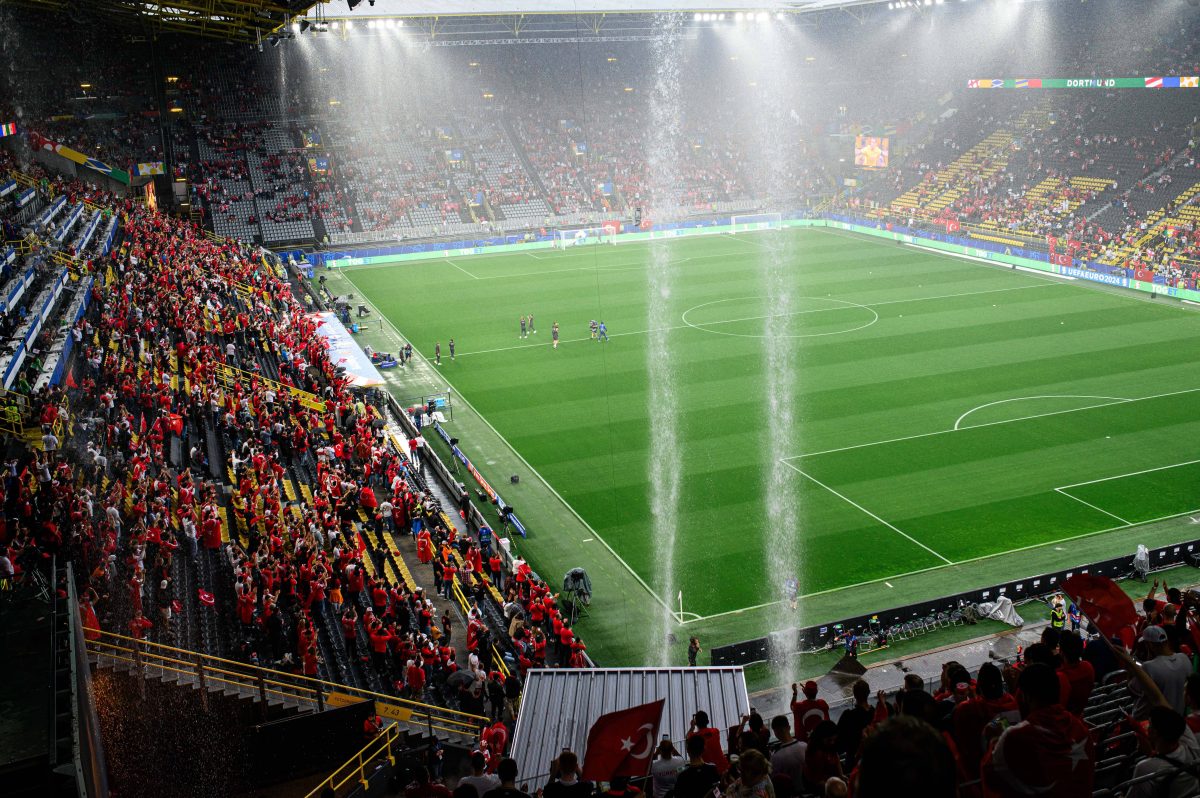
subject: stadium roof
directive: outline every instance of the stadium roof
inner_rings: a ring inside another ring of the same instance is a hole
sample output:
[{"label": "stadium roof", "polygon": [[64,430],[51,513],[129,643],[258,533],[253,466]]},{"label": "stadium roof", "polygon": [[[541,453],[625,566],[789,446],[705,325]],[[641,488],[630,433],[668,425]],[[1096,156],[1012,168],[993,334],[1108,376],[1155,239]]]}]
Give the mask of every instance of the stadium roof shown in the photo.
[{"label": "stadium roof", "polygon": [[0,5],[9,5],[68,15],[77,21],[101,20],[128,24],[152,33],[171,31],[240,42],[251,43],[284,25],[288,19],[303,14],[318,4],[313,0],[169,0],[165,2],[146,2],[141,0],[17,0],[0,0]]},{"label": "stadium roof", "polygon": [[669,11],[712,12],[761,11],[799,13],[874,4],[884,0],[693,0],[683,3],[675,3],[668,0],[569,0],[376,0],[371,7],[360,3],[355,12],[348,11],[348,3],[335,3],[325,6],[325,18],[353,18],[364,13],[376,16],[433,17],[458,16],[557,14],[634,13],[657,13]]},{"label": "stadium roof", "polygon": [[528,672],[510,755],[518,762],[518,783],[529,781],[531,787],[548,773],[548,764],[566,747],[585,758],[588,732],[601,715],[651,702],[661,698],[665,700],[659,732],[672,740],[681,752],[693,713],[702,709],[708,713],[711,727],[723,730],[739,723],[741,717],[749,712],[749,701],[742,667],[700,667],[690,668],[572,669],[533,669]]},{"label": "stadium roof", "polygon": [[[431,22],[430,36],[440,32],[434,20],[471,17],[496,17],[517,20],[506,25],[511,35],[534,33],[528,20],[555,16],[589,16],[598,20],[626,15],[644,15],[668,12],[698,13],[703,12],[760,12],[797,14],[843,8],[861,22],[863,17],[852,8],[877,4],[884,0],[692,0],[684,4],[665,0],[463,0],[357,0],[353,11],[345,0],[168,0],[164,2],[129,0],[0,0],[0,5],[16,6],[69,16],[77,22],[100,20],[123,23],[151,34],[170,31],[251,44],[282,30],[288,22],[303,17],[311,21],[386,18],[426,19]],[[603,22],[594,23],[592,34],[599,34]]]}]

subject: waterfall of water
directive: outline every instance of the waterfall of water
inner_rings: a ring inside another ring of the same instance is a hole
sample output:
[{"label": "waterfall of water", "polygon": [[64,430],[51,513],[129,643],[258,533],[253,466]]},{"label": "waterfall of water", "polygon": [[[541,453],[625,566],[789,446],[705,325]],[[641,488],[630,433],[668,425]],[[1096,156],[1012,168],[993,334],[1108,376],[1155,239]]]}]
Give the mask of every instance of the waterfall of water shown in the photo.
[{"label": "waterfall of water", "polygon": [[[674,562],[678,525],[681,474],[676,383],[668,330],[672,326],[670,256],[665,247],[652,247],[648,272],[647,289],[649,341],[647,350],[648,404],[650,426],[649,497],[656,568],[654,584],[665,603],[657,634],[650,641],[645,662],[669,665],[670,649],[664,644],[681,619],[670,609],[677,593]],[[672,194],[677,174],[677,153],[681,136],[679,15],[662,15],[653,46],[656,74],[650,97],[650,120],[653,128],[648,132],[647,154],[650,218],[659,223],[675,204]]]}]

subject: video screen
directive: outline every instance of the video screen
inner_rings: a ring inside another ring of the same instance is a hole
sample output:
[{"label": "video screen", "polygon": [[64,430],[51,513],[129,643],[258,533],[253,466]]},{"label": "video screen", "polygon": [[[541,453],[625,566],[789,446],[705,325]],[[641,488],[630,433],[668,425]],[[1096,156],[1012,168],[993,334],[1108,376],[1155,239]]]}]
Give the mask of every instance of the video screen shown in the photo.
[{"label": "video screen", "polygon": [[855,140],[854,158],[856,166],[868,169],[883,169],[888,167],[889,157],[889,141],[887,137],[875,137],[858,135]]}]

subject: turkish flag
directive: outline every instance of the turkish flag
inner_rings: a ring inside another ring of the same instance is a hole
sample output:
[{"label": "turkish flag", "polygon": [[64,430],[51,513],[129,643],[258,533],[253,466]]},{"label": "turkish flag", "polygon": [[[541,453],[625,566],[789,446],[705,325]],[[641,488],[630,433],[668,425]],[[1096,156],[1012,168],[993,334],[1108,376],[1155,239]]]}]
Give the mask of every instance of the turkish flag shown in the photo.
[{"label": "turkish flag", "polygon": [[1123,629],[1138,624],[1139,617],[1132,600],[1110,578],[1082,573],[1070,577],[1061,584],[1062,591],[1073,598],[1080,611],[1108,638],[1119,636]]},{"label": "turkish flag", "polygon": [[644,777],[649,771],[656,744],[659,725],[665,700],[661,699],[653,702],[603,715],[591,726],[587,741],[582,779],[606,782],[617,776]]}]

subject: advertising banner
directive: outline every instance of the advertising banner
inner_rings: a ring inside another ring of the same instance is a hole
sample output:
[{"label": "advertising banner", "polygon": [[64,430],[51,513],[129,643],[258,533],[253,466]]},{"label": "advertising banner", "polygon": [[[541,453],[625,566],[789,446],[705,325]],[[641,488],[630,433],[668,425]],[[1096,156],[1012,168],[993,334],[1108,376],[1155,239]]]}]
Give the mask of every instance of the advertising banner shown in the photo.
[{"label": "advertising banner", "polygon": [[1152,76],[1148,77],[1114,78],[1022,78],[1000,79],[968,79],[967,89],[1065,89],[1088,88],[1104,89],[1117,88],[1200,88],[1200,76]]}]

